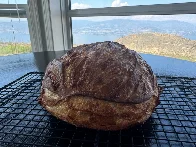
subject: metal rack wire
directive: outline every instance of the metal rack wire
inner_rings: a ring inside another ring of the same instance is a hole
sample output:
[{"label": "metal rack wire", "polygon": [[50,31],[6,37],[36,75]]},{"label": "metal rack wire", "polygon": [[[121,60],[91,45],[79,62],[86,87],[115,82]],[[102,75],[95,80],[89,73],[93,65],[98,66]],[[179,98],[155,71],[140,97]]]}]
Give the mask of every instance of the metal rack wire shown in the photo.
[{"label": "metal rack wire", "polygon": [[86,147],[90,146],[101,147],[114,147],[118,146],[122,147],[139,146],[178,146],[196,147],[196,78],[174,77],[169,77],[159,76],[158,79],[159,84],[165,88],[160,98],[161,103],[149,119],[145,123],[129,129],[118,131],[103,131],[80,128],[73,126],[52,116],[47,112],[37,103],[37,99],[40,93],[40,89],[43,73],[31,72],[0,89],[0,147],[7,146],[52,146]]}]

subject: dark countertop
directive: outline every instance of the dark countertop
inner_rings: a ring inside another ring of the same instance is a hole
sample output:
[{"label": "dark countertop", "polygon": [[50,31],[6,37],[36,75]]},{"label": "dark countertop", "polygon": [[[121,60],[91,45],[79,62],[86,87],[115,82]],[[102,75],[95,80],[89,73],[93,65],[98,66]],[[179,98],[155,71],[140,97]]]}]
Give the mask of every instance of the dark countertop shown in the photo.
[{"label": "dark countertop", "polygon": [[[49,53],[37,53],[33,54],[33,53],[14,55],[6,56],[1,56],[0,59],[0,87],[2,87],[7,84],[20,77],[29,72],[36,71],[44,71],[44,68],[51,59],[61,56],[64,52],[56,53],[51,52]],[[153,55],[145,54],[141,54],[141,55],[147,62],[152,68],[155,73],[155,74],[162,75],[178,76],[189,77],[196,77],[196,62],[192,62],[165,57]]]}]

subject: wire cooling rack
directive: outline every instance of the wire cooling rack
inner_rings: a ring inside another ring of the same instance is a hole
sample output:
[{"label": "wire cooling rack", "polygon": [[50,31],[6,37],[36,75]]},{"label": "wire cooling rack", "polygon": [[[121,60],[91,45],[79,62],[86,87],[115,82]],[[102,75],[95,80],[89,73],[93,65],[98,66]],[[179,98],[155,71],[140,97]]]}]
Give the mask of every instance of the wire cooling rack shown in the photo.
[{"label": "wire cooling rack", "polygon": [[161,103],[149,119],[143,124],[129,129],[118,131],[103,131],[80,128],[73,126],[52,116],[38,104],[37,99],[40,93],[40,89],[43,73],[31,72],[0,89],[0,147],[9,146],[9,147],[16,146],[50,146],[79,147],[111,147],[150,146],[164,146],[173,146],[180,147],[178,146],[196,147],[196,78],[170,77],[159,76],[158,79],[159,84],[165,88],[160,98]]}]

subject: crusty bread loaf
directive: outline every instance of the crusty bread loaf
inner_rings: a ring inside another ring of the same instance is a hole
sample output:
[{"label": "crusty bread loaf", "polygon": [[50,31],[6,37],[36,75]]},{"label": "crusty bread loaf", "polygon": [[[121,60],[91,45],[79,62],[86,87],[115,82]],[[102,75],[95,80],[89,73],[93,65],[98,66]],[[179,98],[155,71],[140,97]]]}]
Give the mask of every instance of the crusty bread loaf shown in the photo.
[{"label": "crusty bread loaf", "polygon": [[40,104],[53,115],[61,119],[77,126],[106,130],[118,130],[143,122],[148,119],[159,102],[159,89],[156,77],[153,73],[149,65],[135,51],[127,49],[126,47],[115,42],[103,42],[99,43],[95,43],[76,47],[71,50],[59,59],[52,60],[47,67],[42,84],[41,93],[39,100]]}]

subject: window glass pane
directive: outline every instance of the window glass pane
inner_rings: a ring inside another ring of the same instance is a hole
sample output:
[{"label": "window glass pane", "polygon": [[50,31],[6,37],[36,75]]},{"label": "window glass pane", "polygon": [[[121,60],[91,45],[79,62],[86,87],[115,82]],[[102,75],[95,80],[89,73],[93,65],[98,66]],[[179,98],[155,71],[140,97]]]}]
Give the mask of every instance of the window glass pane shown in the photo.
[{"label": "window glass pane", "polygon": [[167,74],[185,76],[195,76],[196,70],[196,15],[177,15],[167,16],[157,15],[155,16],[145,16],[111,17],[99,17],[73,18],[72,22],[73,34],[73,42],[74,46],[83,44],[87,44],[96,42],[109,41],[115,41],[123,44],[130,49],[135,50],[141,54],[144,58],[152,67],[155,72],[159,74]]},{"label": "window glass pane", "polygon": [[72,9],[80,9],[95,8],[112,7],[130,6],[142,5],[146,5],[161,4],[179,3],[192,2],[196,2],[196,0],[165,0],[161,1],[153,0],[95,0],[71,0]]}]

